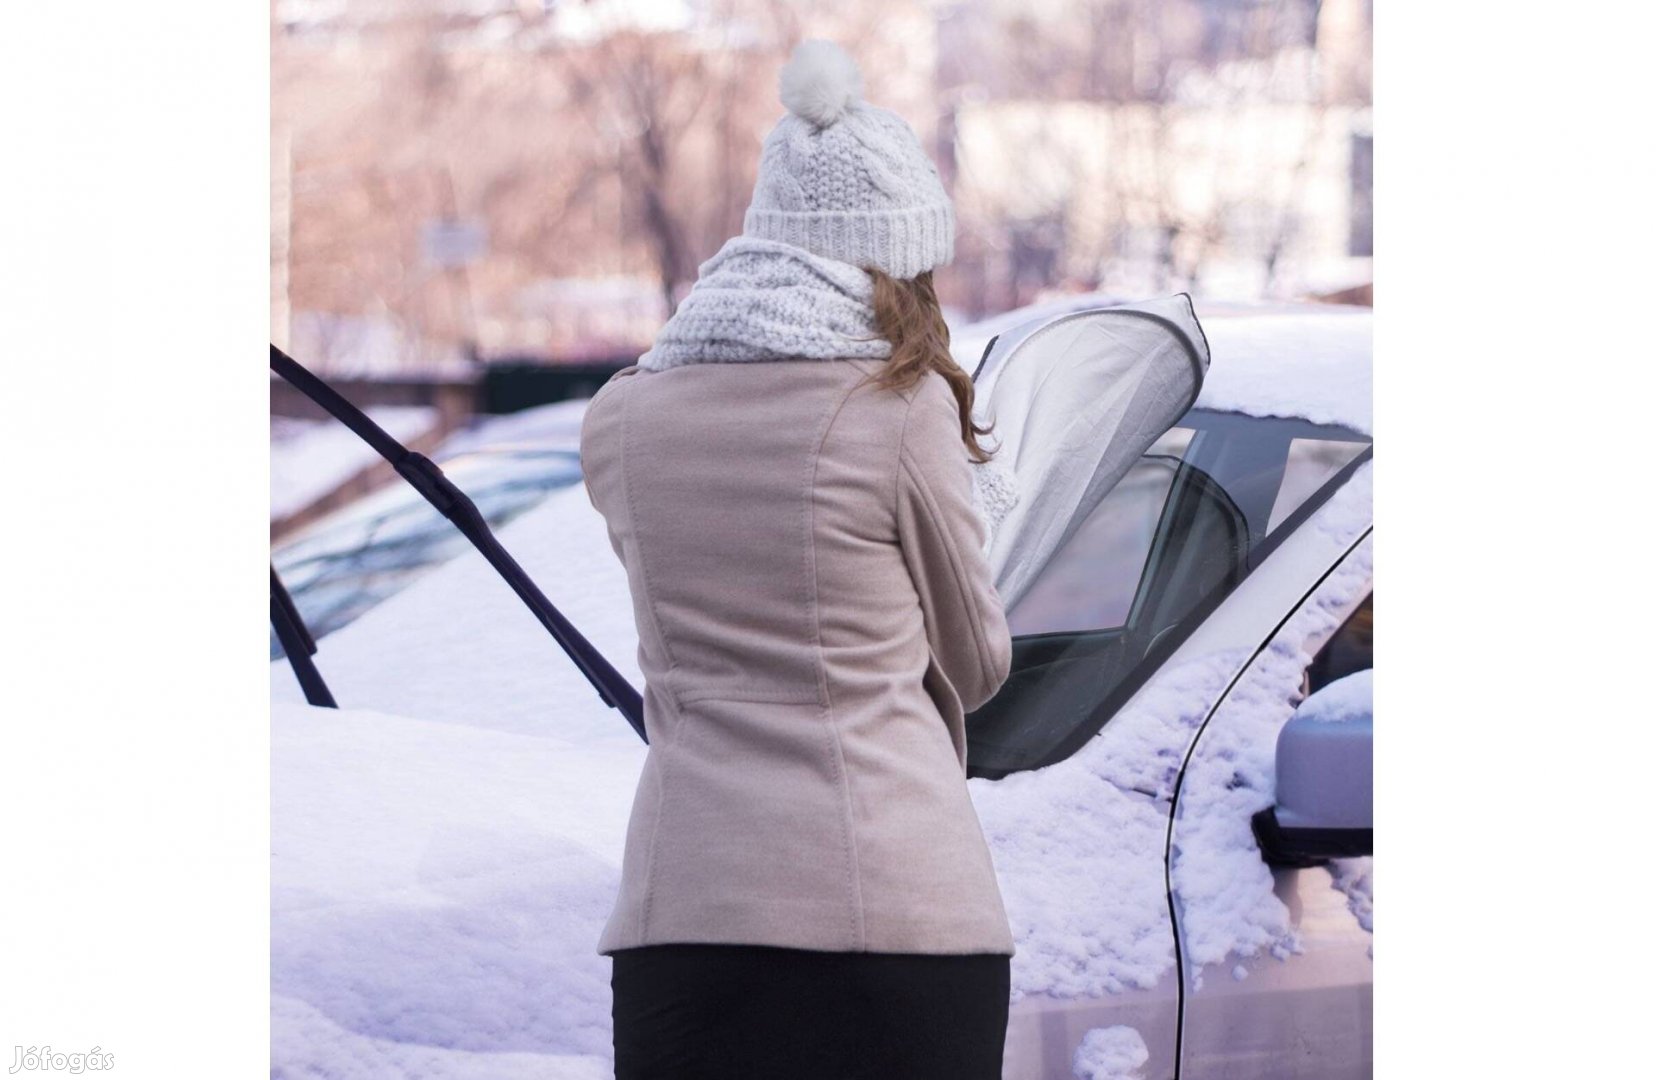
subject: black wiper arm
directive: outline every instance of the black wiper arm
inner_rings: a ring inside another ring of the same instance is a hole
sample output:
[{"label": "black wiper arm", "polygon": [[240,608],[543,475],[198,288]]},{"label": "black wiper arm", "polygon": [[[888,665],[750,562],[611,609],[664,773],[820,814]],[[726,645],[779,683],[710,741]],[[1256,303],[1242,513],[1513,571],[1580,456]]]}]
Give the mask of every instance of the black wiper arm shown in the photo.
[{"label": "black wiper arm", "polygon": [[458,528],[506,581],[598,692],[605,704],[619,710],[642,740],[646,740],[641,696],[590,642],[564,617],[500,543],[473,501],[426,456],[408,449],[327,384],[272,344],[270,348],[271,369],[357,434],[395,469],[399,475]]},{"label": "black wiper arm", "polygon": [[309,704],[322,707],[337,708],[335,699],[311,658],[317,651],[318,646],[272,564],[271,569],[271,620],[279,641]]}]

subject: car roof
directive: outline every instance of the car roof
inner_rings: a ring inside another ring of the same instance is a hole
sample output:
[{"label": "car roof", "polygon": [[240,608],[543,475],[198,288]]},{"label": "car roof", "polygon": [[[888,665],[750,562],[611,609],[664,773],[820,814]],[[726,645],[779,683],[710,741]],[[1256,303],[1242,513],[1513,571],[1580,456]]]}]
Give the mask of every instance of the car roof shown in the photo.
[{"label": "car roof", "polygon": [[1210,315],[1201,319],[1210,344],[1212,360],[1196,408],[1266,417],[1292,417],[1372,435],[1372,310],[1334,310],[1324,313]]}]

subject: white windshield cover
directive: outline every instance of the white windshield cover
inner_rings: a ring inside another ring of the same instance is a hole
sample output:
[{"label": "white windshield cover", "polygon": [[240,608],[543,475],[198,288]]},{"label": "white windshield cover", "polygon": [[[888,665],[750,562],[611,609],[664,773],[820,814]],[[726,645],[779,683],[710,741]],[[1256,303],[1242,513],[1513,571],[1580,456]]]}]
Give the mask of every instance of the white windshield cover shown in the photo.
[{"label": "white windshield cover", "polygon": [[1013,607],[1050,558],[1127,471],[1194,403],[1209,364],[1208,346],[1188,296],[1183,295],[1041,319],[1006,332],[996,342],[976,374],[978,415],[994,423],[995,460],[1014,473],[1020,497],[996,531],[987,553],[1003,603]]}]

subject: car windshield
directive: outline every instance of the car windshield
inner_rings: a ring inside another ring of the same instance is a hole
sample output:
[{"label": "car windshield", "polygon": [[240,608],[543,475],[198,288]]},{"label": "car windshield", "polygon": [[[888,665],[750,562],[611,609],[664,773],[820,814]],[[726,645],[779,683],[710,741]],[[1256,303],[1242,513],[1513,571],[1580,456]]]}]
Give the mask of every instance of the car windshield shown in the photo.
[{"label": "car windshield", "polygon": [[1047,765],[1069,756],[1095,734],[1208,612],[1286,535],[1343,481],[1343,476],[1371,446],[1368,437],[1347,429],[1293,420],[1194,410],[1145,453],[1105,497],[1082,511],[1066,539],[1007,613],[1014,646],[1012,674],[998,695],[967,719],[972,776],[996,777]]},{"label": "car windshield", "polygon": [[[350,622],[430,570],[470,547],[464,535],[408,485],[398,482],[353,503],[272,550],[272,562],[310,631],[318,638]],[[491,527],[498,527],[536,505],[552,492],[580,481],[579,453],[573,449],[514,445],[476,449],[442,458],[441,465],[446,475],[471,497]],[[273,632],[270,639],[273,660],[283,654]]]}]

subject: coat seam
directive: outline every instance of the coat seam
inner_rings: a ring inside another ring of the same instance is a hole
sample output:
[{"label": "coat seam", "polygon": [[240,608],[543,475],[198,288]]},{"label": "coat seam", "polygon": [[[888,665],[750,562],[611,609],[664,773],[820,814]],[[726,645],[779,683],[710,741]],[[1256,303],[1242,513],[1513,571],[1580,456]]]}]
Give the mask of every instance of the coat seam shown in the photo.
[{"label": "coat seam", "polygon": [[[959,555],[952,540],[941,545],[948,559],[950,572],[960,593],[968,598],[973,617],[968,619],[984,685],[989,686],[995,682],[995,674],[982,624],[982,611],[976,593],[971,590],[969,580],[961,565]],[[900,471],[909,478],[917,494],[925,504],[925,508],[935,521],[941,521],[940,508],[923,473],[915,468],[905,446],[900,458]]]},{"label": "coat seam", "polygon": [[[633,487],[628,471],[628,434],[630,422],[629,398],[620,398],[621,418],[619,469],[630,531],[637,551],[640,576],[645,593],[644,606],[667,661],[667,669],[663,676],[665,695],[673,715],[669,726],[676,730],[681,708],[671,683],[676,665],[671,646],[654,608],[654,591],[649,579],[648,560],[644,557],[635,508]],[[655,872],[659,840],[668,789],[667,776],[673,755],[661,755],[656,771],[657,796],[644,872],[645,886],[640,915],[640,934],[648,940],[657,876]]]},{"label": "coat seam", "polygon": [[804,524],[808,581],[808,621],[817,658],[816,666],[819,683],[819,705],[823,710],[835,783],[841,794],[843,848],[845,856],[847,895],[851,903],[851,931],[854,950],[863,950],[866,941],[859,855],[855,839],[854,819],[849,772],[846,766],[843,745],[837,725],[822,638],[820,616],[820,589],[816,543],[816,505],[817,483],[823,451],[834,424],[856,390],[854,385],[827,414],[813,449],[804,500]]},{"label": "coat seam", "polygon": [[783,693],[771,694],[734,694],[717,690],[711,690],[706,692],[685,694],[681,700],[681,704],[688,705],[711,701],[716,702],[775,704],[814,705],[819,707],[823,704],[820,694],[808,697]]},{"label": "coat seam", "polygon": [[903,421],[897,441],[892,467],[892,486],[891,509],[894,521],[899,520],[901,501],[901,491],[903,475],[903,463],[905,452],[907,433],[917,394],[908,397]]}]

